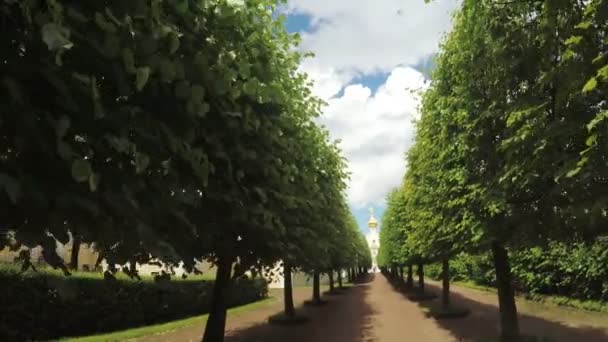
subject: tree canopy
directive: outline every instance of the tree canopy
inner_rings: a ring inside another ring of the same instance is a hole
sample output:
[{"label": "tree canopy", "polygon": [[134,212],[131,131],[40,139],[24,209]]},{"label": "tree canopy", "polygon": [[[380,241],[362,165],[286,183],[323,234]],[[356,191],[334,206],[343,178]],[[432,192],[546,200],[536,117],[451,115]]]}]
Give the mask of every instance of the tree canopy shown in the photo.
[{"label": "tree canopy", "polygon": [[[606,132],[605,52],[608,5],[606,1],[564,1],[548,0],[503,2],[464,0],[455,17],[453,30],[445,39],[432,76],[430,87],[423,96],[415,144],[406,157],[408,168],[402,185],[389,196],[384,219],[380,260],[384,266],[410,264],[414,256],[430,261],[437,261],[463,251],[476,251],[491,248],[493,252],[502,314],[503,334],[508,337],[519,334],[508,263],[508,250],[544,244],[554,240],[592,240],[605,232],[608,206],[606,200],[606,144],[602,142]],[[404,222],[395,217],[407,217]]]},{"label": "tree canopy", "polygon": [[324,129],[315,122],[323,103],[311,94],[311,83],[298,68],[303,55],[295,50],[300,37],[286,32],[282,16],[277,16],[278,1],[180,0],[78,2],[66,0],[26,1],[5,1],[0,4],[2,50],[0,103],[4,109],[0,117],[0,205],[4,212],[1,230],[10,232],[0,236],[0,248],[43,245],[46,262],[56,267],[65,267],[55,252],[56,241],[66,243],[76,233],[83,242],[93,243],[111,265],[157,258],[171,266],[180,262],[190,271],[197,261],[206,260],[218,265],[218,285],[208,326],[217,327],[205,339],[219,341],[224,332],[225,304],[221,300],[223,282],[249,271],[257,272],[282,260],[292,261],[297,267],[334,268],[368,264],[357,228],[349,213],[344,192],[347,176],[341,152]]}]

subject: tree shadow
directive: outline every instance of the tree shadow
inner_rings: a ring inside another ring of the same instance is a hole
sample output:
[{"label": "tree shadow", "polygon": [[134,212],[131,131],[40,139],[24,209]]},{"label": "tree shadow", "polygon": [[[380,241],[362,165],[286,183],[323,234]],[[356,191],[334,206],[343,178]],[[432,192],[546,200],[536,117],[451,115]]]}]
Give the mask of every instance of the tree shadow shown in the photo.
[{"label": "tree shadow", "polygon": [[354,284],[368,284],[372,282],[375,278],[376,275],[372,273],[367,273],[358,278],[353,281]]},{"label": "tree shadow", "polygon": [[[453,291],[451,295],[451,302],[454,306],[470,309],[470,314],[464,318],[452,319],[435,319],[439,326],[451,332],[459,341],[478,342],[498,341],[500,325],[497,305],[493,305],[480,302]],[[519,322],[522,335],[536,337],[538,341],[564,342],[569,341],[592,342],[608,342],[608,329],[604,329],[590,326],[573,327],[557,321],[553,321],[523,313],[519,313]],[[418,302],[417,304],[422,308],[428,309],[440,305],[439,300]],[[426,290],[441,296],[441,287],[426,283]],[[392,287],[407,299],[406,293],[396,284]]]},{"label": "tree shadow", "polygon": [[322,298],[330,302],[326,305],[314,307],[300,305],[297,309],[297,313],[309,317],[309,322],[296,326],[279,326],[265,323],[230,332],[226,338],[226,342],[242,342],[247,341],[258,342],[281,342],[285,341],[294,342],[324,341],[341,342],[367,342],[376,341],[372,328],[372,316],[376,313],[368,303],[367,299],[370,293],[370,282],[374,279],[372,274],[355,283],[349,291],[345,291],[342,296],[330,296]]}]

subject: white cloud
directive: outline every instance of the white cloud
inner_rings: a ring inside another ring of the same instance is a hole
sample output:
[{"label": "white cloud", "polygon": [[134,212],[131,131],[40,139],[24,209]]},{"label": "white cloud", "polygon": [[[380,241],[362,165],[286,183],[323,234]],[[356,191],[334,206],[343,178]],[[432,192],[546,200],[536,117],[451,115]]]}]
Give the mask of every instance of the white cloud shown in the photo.
[{"label": "white cloud", "polygon": [[437,51],[440,38],[451,26],[451,14],[458,4],[458,0],[435,0],[428,4],[421,0],[291,0],[288,4],[290,12],[311,15],[314,32],[302,34],[302,49],[316,53],[317,58],[306,62],[308,67],[323,70],[329,70],[350,75],[380,72],[390,72],[396,65],[412,65],[429,55]]},{"label": "white cloud", "polygon": [[[412,121],[418,117],[418,97],[405,88],[416,89],[424,87],[424,78],[422,74],[408,66],[414,65],[437,51],[442,36],[451,27],[451,14],[461,0],[435,0],[428,4],[421,0],[289,0],[287,12],[308,15],[313,19],[310,32],[302,33],[301,49],[315,53],[315,58],[305,60],[301,67],[315,82],[314,93],[329,103],[320,122],[327,125],[333,137],[342,140],[341,146],[349,162],[349,169],[352,174],[348,192],[350,204],[356,209],[371,205],[382,206],[385,197],[390,189],[400,184],[405,170],[405,152],[412,146],[415,130]],[[362,84],[350,84],[357,78],[365,80],[364,75],[391,74],[384,84],[374,92]]]},{"label": "white cloud", "polygon": [[386,82],[373,95],[370,89],[360,84],[353,84],[346,87],[343,96],[330,99],[320,122],[328,127],[333,137],[341,140],[340,146],[349,162],[349,170],[352,174],[348,194],[351,205],[358,207],[381,204],[390,189],[400,184],[405,168],[404,152],[411,147],[415,130],[413,122],[418,116],[417,108],[419,103],[418,95],[405,89],[422,89],[426,87],[424,75],[410,67],[398,67],[392,71]]}]

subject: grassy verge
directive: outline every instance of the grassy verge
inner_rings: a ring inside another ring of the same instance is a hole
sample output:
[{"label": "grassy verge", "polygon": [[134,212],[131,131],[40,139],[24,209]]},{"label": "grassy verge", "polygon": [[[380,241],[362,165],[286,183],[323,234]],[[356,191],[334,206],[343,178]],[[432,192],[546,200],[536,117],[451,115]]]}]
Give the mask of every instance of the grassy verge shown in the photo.
[{"label": "grassy verge", "polygon": [[[142,327],[111,333],[81,337],[60,339],[59,341],[78,342],[109,342],[129,340],[151,335],[164,333],[196,325],[200,325],[202,331],[202,325],[206,323],[209,314],[205,314],[180,320],[164,323]],[[273,303],[276,300],[273,296],[269,298],[256,302],[233,308],[228,310],[228,316],[236,316]]]},{"label": "grassy verge", "polygon": [[[519,297],[545,304],[550,304],[558,306],[563,306],[583,310],[608,313],[608,303],[590,300],[581,300],[560,296],[544,295],[520,294]],[[472,289],[489,292],[496,293],[496,289],[492,287],[484,286],[469,281],[465,282],[459,282],[452,282],[456,285]]]}]

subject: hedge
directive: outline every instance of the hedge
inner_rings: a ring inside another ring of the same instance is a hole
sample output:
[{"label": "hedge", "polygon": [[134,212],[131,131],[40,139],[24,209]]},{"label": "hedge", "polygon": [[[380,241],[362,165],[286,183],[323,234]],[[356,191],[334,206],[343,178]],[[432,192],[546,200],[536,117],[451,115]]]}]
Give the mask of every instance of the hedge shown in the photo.
[{"label": "hedge", "polygon": [[[598,242],[594,244],[573,243],[569,244],[554,242],[544,247],[535,247],[511,252],[511,264],[515,287],[517,291],[524,293],[562,296],[582,300],[592,300],[608,302],[608,247],[606,243]],[[491,255],[487,254],[479,255],[460,254],[450,261],[451,277],[453,281],[471,281],[480,285],[489,286],[495,286],[495,275]],[[437,279],[441,274],[441,265],[430,265],[425,270],[429,277]]]},{"label": "hedge", "polygon": [[[207,313],[210,303],[213,281],[175,280],[159,282],[122,280],[110,281],[88,277],[65,277],[46,272],[21,274],[12,270],[0,269],[0,341],[22,341],[54,339],[60,337],[90,335],[159,323]],[[268,296],[267,282],[262,279],[238,279],[235,284],[229,302],[230,307],[257,301]]]}]

